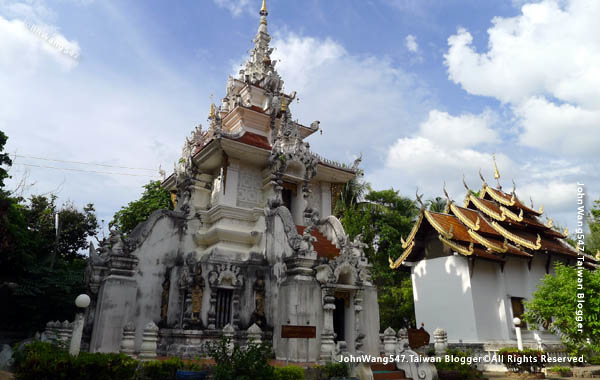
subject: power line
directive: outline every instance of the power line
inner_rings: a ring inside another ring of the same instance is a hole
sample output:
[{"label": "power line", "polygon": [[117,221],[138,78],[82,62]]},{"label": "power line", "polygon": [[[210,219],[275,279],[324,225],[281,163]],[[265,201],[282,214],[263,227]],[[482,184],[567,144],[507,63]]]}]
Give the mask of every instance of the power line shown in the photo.
[{"label": "power line", "polygon": [[143,170],[156,172],[158,170],[156,169],[140,168],[121,166],[110,165],[85,162],[77,161],[72,161],[56,159],[47,158],[14,154],[13,156],[22,158],[26,158],[39,160],[59,162],[66,163],[72,163],[85,165],[100,166],[104,167],[115,168],[135,170]]},{"label": "power line", "polygon": [[49,166],[29,164],[23,163],[12,163],[15,165],[20,165],[34,167],[43,168],[47,168],[61,170],[71,171],[84,172],[100,174],[119,175],[131,176],[142,177],[149,177],[154,178],[158,176],[155,176],[139,174],[124,173],[112,172],[97,171],[93,170],[89,170],[70,168],[65,168]]}]

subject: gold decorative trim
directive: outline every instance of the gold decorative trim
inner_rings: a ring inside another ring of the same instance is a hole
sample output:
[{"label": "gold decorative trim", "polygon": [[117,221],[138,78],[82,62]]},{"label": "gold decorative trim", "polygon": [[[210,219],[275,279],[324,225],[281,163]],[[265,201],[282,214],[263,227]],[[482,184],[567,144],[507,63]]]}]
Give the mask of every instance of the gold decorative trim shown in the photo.
[{"label": "gold decorative trim", "polygon": [[388,258],[389,262],[389,266],[391,269],[395,269],[399,267],[405,260],[410,254],[415,245],[416,244],[413,240],[409,245],[407,249],[403,252],[401,256],[394,261],[389,257]]},{"label": "gold decorative trim", "polygon": [[425,210],[423,212],[425,216],[429,222],[437,231],[437,232],[441,234],[448,239],[452,239],[453,236],[453,232],[452,234],[453,229],[451,227],[450,231],[445,231],[443,227],[438,223],[430,213],[429,211]]},{"label": "gold decorative trim", "polygon": [[542,213],[543,215],[544,209],[543,203],[540,207],[538,212],[541,216]]},{"label": "gold decorative trim", "polygon": [[490,217],[499,221],[503,221],[506,219],[506,215],[504,213],[500,214],[489,208],[479,199],[471,194],[470,199],[473,203],[474,203],[476,207]]},{"label": "gold decorative trim", "polygon": [[445,237],[440,234],[438,237],[441,242],[455,251],[465,256],[469,256],[473,254],[473,242],[469,243],[469,247],[467,250],[464,246],[455,243],[450,240],[446,239]]},{"label": "gold decorative trim", "polygon": [[513,220],[518,222],[522,222],[523,220],[523,209],[520,209],[520,211],[519,215],[516,214],[507,208],[503,206],[500,206],[500,210],[501,209],[503,214]]},{"label": "gold decorative trim", "polygon": [[406,242],[401,236],[401,240],[402,248],[405,249],[410,245],[414,238],[417,232],[420,227],[423,217],[423,213],[421,212],[418,219],[416,220],[412,230],[411,231],[408,236]]},{"label": "gold decorative trim", "polygon": [[548,218],[548,220],[546,224],[546,227],[551,228],[553,228],[553,220],[552,218]]},{"label": "gold decorative trim", "polygon": [[495,200],[503,205],[508,206],[514,206],[516,203],[516,197],[514,193],[512,195],[510,201],[507,200],[496,192],[496,190],[487,186],[486,187],[487,193]]},{"label": "gold decorative trim", "polygon": [[478,214],[477,219],[475,223],[474,223],[460,211],[458,207],[453,204],[451,204],[451,210],[457,218],[471,229],[475,231],[478,231],[480,227],[480,219]]},{"label": "gold decorative trim", "polygon": [[491,242],[472,230],[468,230],[469,235],[480,244],[493,251],[500,253],[506,253],[508,249],[508,247],[505,240],[504,244],[501,247],[496,244]]},{"label": "gold decorative trim", "polygon": [[539,234],[537,234],[537,239],[536,243],[532,243],[532,242],[526,239],[520,237],[512,233],[504,228],[498,223],[496,221],[492,221],[492,225],[496,231],[506,238],[512,241],[517,244],[533,250],[539,250],[541,247],[541,238]]}]

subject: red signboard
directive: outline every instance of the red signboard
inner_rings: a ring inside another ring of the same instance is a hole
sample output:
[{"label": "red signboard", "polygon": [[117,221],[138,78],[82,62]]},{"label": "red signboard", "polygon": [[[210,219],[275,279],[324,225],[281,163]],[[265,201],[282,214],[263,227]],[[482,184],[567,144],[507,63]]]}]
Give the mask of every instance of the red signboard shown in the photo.
[{"label": "red signboard", "polygon": [[281,325],[281,338],[316,338],[316,326],[289,325]]}]

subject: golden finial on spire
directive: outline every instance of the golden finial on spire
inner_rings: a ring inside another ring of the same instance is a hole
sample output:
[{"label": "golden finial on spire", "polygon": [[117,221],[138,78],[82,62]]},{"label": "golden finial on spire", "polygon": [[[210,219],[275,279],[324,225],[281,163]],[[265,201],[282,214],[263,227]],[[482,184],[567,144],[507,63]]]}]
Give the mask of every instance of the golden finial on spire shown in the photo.
[{"label": "golden finial on spire", "polygon": [[210,119],[214,119],[216,117],[214,101],[214,96],[212,93],[210,97],[211,98],[211,102],[209,116]]},{"label": "golden finial on spire", "polygon": [[282,111],[284,112],[287,111],[287,107],[285,99],[286,99],[285,95],[283,97],[282,95],[281,110]]},{"label": "golden finial on spire", "polygon": [[496,158],[495,154],[493,154],[494,168],[494,179],[498,180],[500,179],[500,175],[499,171],[497,167]]},{"label": "golden finial on spire", "polygon": [[266,4],[266,0],[263,0],[262,2],[262,6],[260,12],[261,15],[267,15],[268,13],[267,7]]}]

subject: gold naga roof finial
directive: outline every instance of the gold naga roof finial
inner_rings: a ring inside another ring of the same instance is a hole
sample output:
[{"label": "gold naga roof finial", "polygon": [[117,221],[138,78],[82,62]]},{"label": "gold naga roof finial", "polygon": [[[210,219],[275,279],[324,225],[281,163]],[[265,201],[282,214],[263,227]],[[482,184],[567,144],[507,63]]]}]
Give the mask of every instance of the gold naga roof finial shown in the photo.
[{"label": "gold naga roof finial", "polygon": [[423,194],[421,195],[419,195],[418,187],[417,186],[416,193],[416,200],[420,205],[422,210],[426,209],[425,208],[425,206],[422,200]]},{"label": "gold naga roof finial", "polygon": [[448,193],[446,189],[446,183],[444,180],[443,188],[443,192],[446,198],[446,205],[444,211],[445,214],[448,214],[450,211],[450,207],[453,202],[450,198]]},{"label": "gold naga roof finial", "polygon": [[462,179],[463,185],[468,192],[470,193],[471,190],[470,189],[467,183],[466,184],[465,176],[463,173],[463,177]]},{"label": "gold naga roof finial", "polygon": [[498,186],[499,189],[502,189],[502,187],[499,181],[500,177],[500,174],[497,165],[496,158],[495,154],[493,154],[494,168],[494,179],[496,179]]},{"label": "gold naga roof finial", "polygon": [[487,185],[486,181],[482,174],[481,167],[479,170],[479,174],[481,181],[482,179],[483,185],[485,188]]},{"label": "gold naga roof finial", "polygon": [[552,228],[553,226],[553,219],[551,218],[547,218],[548,220],[546,225],[548,228]]}]

